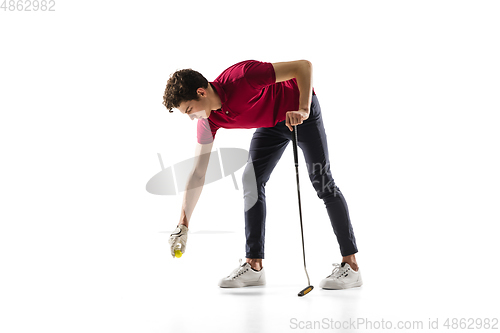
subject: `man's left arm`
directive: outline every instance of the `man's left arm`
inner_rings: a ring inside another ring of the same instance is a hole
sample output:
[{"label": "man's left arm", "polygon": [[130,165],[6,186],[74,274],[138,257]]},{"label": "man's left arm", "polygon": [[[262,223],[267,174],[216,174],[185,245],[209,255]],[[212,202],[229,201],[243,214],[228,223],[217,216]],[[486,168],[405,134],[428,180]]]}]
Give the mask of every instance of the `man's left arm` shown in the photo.
[{"label": "man's left arm", "polygon": [[293,130],[292,126],[300,124],[309,117],[310,108],[312,97],[312,63],[306,60],[300,60],[296,61],[272,63],[276,77],[276,82],[281,82],[295,78],[296,79],[300,94],[299,101],[299,110],[295,110],[287,112],[286,125],[291,131]]}]

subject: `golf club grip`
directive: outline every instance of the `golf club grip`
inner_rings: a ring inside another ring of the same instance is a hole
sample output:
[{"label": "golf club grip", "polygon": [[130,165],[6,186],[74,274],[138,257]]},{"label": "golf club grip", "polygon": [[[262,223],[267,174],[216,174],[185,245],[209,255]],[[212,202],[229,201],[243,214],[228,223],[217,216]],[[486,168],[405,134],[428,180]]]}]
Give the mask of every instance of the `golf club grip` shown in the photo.
[{"label": "golf club grip", "polygon": [[298,141],[297,134],[297,125],[294,125],[293,128],[292,136],[293,146],[293,152],[294,156],[295,166],[298,167],[298,162],[297,145],[297,139]]}]

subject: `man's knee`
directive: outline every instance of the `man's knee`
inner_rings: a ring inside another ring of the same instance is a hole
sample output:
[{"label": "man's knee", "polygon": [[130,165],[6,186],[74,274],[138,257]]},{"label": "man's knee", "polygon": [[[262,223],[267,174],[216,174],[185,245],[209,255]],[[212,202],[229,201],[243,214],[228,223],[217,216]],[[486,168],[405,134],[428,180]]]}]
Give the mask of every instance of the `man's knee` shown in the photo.
[{"label": "man's knee", "polygon": [[329,173],[330,171],[330,163],[328,162],[326,163],[316,162],[314,163],[307,163],[306,166],[309,174],[312,175],[325,175]]},{"label": "man's knee", "polygon": [[321,177],[314,179],[312,182],[317,194],[317,195],[320,199],[324,199],[325,197],[332,196],[336,196],[340,193],[340,189],[336,186],[334,180],[330,178],[330,179],[326,177]]},{"label": "man's knee", "polygon": [[243,173],[242,178],[243,187],[251,189],[251,188],[255,188],[257,182],[255,172],[252,163],[247,163]]},{"label": "man's knee", "polygon": [[244,197],[245,212],[252,208],[258,200],[258,195],[259,187],[262,185],[258,183],[252,163],[248,163],[245,168],[243,174],[242,178]]}]

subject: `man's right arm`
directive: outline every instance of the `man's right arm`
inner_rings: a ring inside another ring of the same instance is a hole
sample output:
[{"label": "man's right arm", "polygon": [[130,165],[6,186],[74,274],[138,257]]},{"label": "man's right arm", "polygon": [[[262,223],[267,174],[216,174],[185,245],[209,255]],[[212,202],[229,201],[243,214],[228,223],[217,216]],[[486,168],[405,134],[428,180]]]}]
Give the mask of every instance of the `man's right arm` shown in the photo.
[{"label": "man's right arm", "polygon": [[181,212],[180,220],[178,224],[182,224],[189,228],[189,221],[202,191],[205,180],[205,177],[213,145],[213,142],[206,144],[197,144],[195,154],[196,158],[193,169],[189,176],[185,191]]}]

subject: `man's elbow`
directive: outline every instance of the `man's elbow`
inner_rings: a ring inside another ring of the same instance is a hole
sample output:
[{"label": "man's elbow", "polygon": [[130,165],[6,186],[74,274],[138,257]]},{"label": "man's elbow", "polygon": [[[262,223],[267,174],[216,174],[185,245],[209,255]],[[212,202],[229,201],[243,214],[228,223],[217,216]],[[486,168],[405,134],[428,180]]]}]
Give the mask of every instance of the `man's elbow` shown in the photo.
[{"label": "man's elbow", "polygon": [[312,64],[309,60],[303,59],[301,60],[299,60],[298,63],[300,68],[312,68]]},{"label": "man's elbow", "polygon": [[313,68],[312,67],[312,63],[308,60],[302,59],[301,62],[304,66],[309,67]]},{"label": "man's elbow", "polygon": [[192,177],[194,178],[198,181],[202,181],[204,182],[208,168],[208,161],[202,161],[205,163],[200,163],[200,164],[195,166],[192,172]]},{"label": "man's elbow", "polygon": [[195,168],[193,171],[191,176],[197,181],[201,181],[202,180],[204,181],[206,173],[206,170],[202,170],[201,168]]},{"label": "man's elbow", "polygon": [[306,73],[312,73],[312,63],[308,60],[303,59],[298,61],[297,60],[298,66],[296,68],[294,75],[295,78],[302,74],[303,75]]}]

